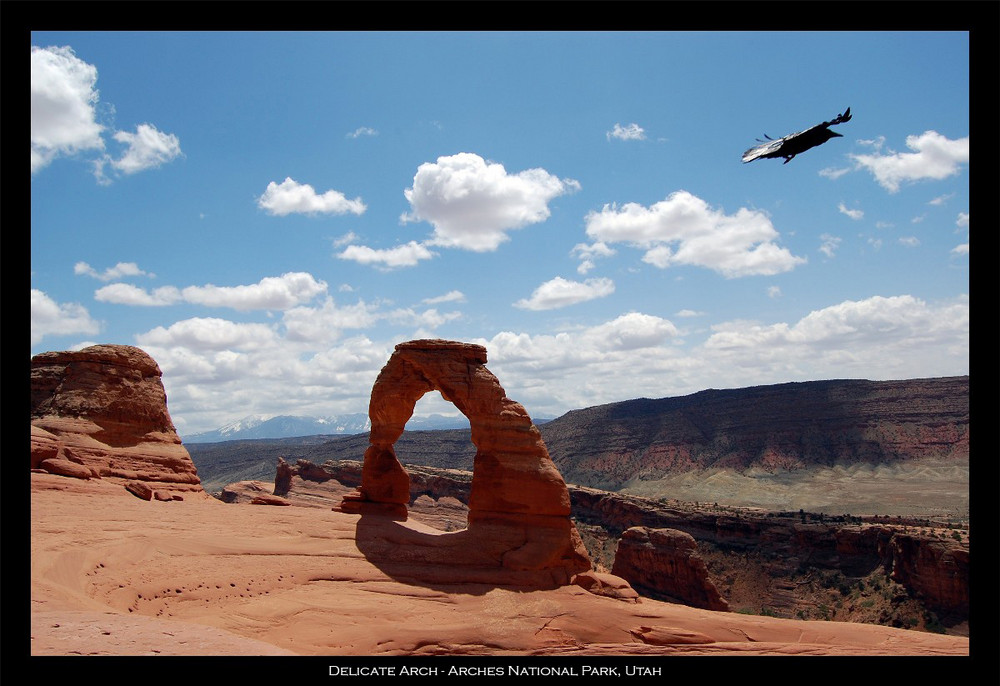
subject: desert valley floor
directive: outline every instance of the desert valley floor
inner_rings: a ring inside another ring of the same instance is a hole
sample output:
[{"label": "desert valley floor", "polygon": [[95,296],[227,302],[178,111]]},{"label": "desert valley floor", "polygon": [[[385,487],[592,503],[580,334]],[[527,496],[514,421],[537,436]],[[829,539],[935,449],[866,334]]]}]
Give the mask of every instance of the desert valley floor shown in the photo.
[{"label": "desert valley floor", "polygon": [[[544,591],[477,584],[434,584],[406,577],[396,568],[382,569],[365,558],[356,541],[359,516],[315,508],[230,505],[206,496],[170,502],[137,499],[113,479],[82,480],[42,473],[31,473],[31,603],[30,651],[32,655],[142,655],[337,656],[459,655],[522,656],[807,655],[968,656],[969,638],[870,625],[783,619],[704,610],[647,599],[634,603],[595,595],[574,584]],[[434,533],[411,518],[405,526]]]}]

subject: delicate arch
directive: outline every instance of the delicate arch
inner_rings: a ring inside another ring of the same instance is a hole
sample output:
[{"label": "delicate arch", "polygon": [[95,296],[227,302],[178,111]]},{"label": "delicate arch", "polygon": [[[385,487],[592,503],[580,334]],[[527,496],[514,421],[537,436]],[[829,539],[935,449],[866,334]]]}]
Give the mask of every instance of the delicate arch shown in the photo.
[{"label": "delicate arch", "polygon": [[401,436],[418,400],[427,392],[437,390],[469,419],[472,443],[477,447],[469,503],[469,520],[497,514],[534,515],[568,517],[570,512],[569,494],[564,481],[552,462],[540,433],[522,405],[508,398],[498,380],[486,367],[486,349],[479,345],[439,340],[418,340],[399,344],[377,378],[372,390],[369,412],[371,422],[370,445],[365,453],[359,501],[406,506],[409,501],[409,476],[396,457],[393,444]]}]

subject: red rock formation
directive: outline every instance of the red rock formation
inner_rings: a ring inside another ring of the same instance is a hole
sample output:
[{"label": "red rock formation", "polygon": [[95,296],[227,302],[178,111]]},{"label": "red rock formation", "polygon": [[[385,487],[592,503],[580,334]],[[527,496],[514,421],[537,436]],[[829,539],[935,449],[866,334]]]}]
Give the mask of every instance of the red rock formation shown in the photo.
[{"label": "red rock formation", "polygon": [[261,494],[251,499],[250,504],[259,505],[284,506],[289,506],[293,504],[286,499],[270,494]]},{"label": "red rock formation", "polygon": [[683,397],[631,400],[572,411],[544,425],[543,433],[552,458],[567,481],[614,491],[634,479],[657,479],[666,475],[711,468],[746,469],[756,467],[769,470],[864,463],[879,464],[919,458],[969,458],[969,376],[896,381],[833,380],[792,383],[724,390],[707,390]]},{"label": "red rock formation", "polygon": [[[160,492],[159,500],[169,500],[186,495],[207,496],[201,487],[195,466],[180,439],[169,415],[159,367],[151,357],[139,348],[120,345],[96,345],[79,351],[49,352],[36,355],[31,362],[31,467],[83,478],[85,469],[91,477],[117,479],[146,485],[151,493]],[[62,462],[69,462],[83,468],[70,471]]]},{"label": "red rock formation", "polygon": [[255,480],[249,480],[233,483],[225,486],[217,496],[223,502],[233,504],[248,504],[260,496],[272,495],[273,486],[267,482]]},{"label": "red rock formation", "polygon": [[589,570],[575,575],[572,579],[572,583],[594,594],[628,602],[637,603],[641,602],[639,595],[625,579],[611,574]]},{"label": "red rock formation", "polygon": [[94,476],[90,469],[85,466],[66,459],[58,458],[49,458],[41,460],[37,469],[53,474],[88,480]]},{"label": "red rock formation", "polygon": [[[574,573],[590,569],[590,560],[570,518],[570,498],[564,481],[550,459],[541,435],[522,405],[508,398],[496,377],[485,367],[486,351],[482,346],[442,340],[422,340],[399,344],[374,383],[369,408],[371,424],[370,445],[365,453],[361,484],[356,494],[344,497],[341,510],[365,514],[384,512],[405,520],[405,507],[410,499],[409,476],[396,457],[394,447],[421,396],[436,389],[470,420],[472,442],[477,448],[469,497],[469,528],[446,539],[421,541],[425,563],[453,564],[462,557],[471,564],[521,571],[546,570],[551,581],[565,584]],[[401,541],[401,532],[393,534]]]},{"label": "red rock formation", "polygon": [[695,539],[687,533],[671,529],[652,529],[645,527],[632,527],[624,532],[618,546],[612,573],[634,584],[694,606],[717,611],[728,611],[729,607],[727,601],[723,599],[709,577],[706,565],[698,554]]},{"label": "red rock formation", "polygon": [[903,533],[897,533],[888,541],[887,552],[891,557],[891,577],[896,581],[910,588],[927,601],[939,612],[945,615],[953,615],[963,618],[968,616],[969,600],[969,549],[955,540],[929,540],[925,537]]},{"label": "red rock formation", "polygon": [[35,469],[40,467],[40,463],[46,460],[57,458],[60,446],[58,438],[53,434],[32,423],[30,439],[31,468]]},{"label": "red rock formation", "polygon": [[[699,507],[677,503],[673,505],[629,495],[570,486],[574,514],[581,522],[598,523],[613,532],[639,525],[651,528],[673,528],[690,534],[696,541],[710,544],[727,551],[760,553],[768,558],[770,573],[775,580],[789,580],[804,566],[840,571],[848,576],[862,577],[879,568],[918,597],[924,605],[952,623],[967,620],[969,613],[969,543],[935,537],[942,531],[907,534],[904,528],[920,531],[921,521],[900,519],[867,520],[863,525],[846,524],[843,517],[828,517],[818,522],[808,513],[769,513],[747,510],[738,516],[716,512],[712,507]],[[763,597],[762,603],[773,607],[779,601],[773,597]]]},{"label": "red rock formation", "polygon": [[153,499],[153,490],[147,483],[140,481],[129,481],[125,483],[125,489],[140,499],[149,501]]}]

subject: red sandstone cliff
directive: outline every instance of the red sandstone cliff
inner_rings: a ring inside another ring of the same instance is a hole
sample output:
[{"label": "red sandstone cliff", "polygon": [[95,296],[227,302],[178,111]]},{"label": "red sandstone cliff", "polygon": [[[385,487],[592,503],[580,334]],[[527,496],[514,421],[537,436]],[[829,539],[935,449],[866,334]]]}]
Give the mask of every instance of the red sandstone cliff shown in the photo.
[{"label": "red sandstone cliff", "polygon": [[729,390],[707,390],[687,396],[654,400],[640,399],[572,411],[542,426],[542,432],[553,460],[568,482],[615,490],[631,479],[655,479],[667,474],[707,468],[745,469],[755,467],[771,470],[823,465],[866,463],[876,464],[923,457],[969,457],[969,380],[968,376],[897,381],[837,380],[781,384]]},{"label": "red sandstone cliff", "polygon": [[632,527],[623,532],[615,555],[612,573],[626,580],[634,587],[650,590],[657,594],[675,598],[688,605],[716,611],[728,611],[729,605],[711,580],[705,562],[698,554],[696,540],[688,534],[674,529],[652,529],[645,527]]}]

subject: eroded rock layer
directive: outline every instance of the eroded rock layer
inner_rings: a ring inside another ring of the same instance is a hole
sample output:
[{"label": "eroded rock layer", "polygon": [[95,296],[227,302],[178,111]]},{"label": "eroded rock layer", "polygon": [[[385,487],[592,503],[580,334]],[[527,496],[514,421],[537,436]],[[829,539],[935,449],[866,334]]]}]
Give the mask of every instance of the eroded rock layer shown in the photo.
[{"label": "eroded rock layer", "polygon": [[188,494],[208,497],[201,486],[195,466],[176,431],[167,409],[166,395],[157,363],[140,348],[122,345],[96,345],[77,351],[48,352],[37,355],[31,359],[31,468],[78,478],[113,478],[132,483],[130,491],[163,500],[179,499]]},{"label": "eroded rock layer", "polygon": [[[573,574],[590,568],[590,560],[570,517],[570,500],[566,484],[550,459],[542,437],[523,406],[507,397],[497,378],[486,367],[486,349],[478,345],[438,340],[420,340],[399,344],[377,378],[372,390],[369,412],[372,428],[362,470],[362,482],[356,494],[346,496],[340,508],[346,512],[390,514],[403,520],[410,497],[410,478],[395,454],[394,446],[420,397],[436,389],[470,420],[472,443],[477,447],[469,498],[468,530],[422,540],[404,553],[373,543],[369,552],[373,555],[389,554],[395,557],[417,554],[427,564],[454,564],[472,560],[473,564],[519,571],[545,571],[544,577],[555,583],[566,583]],[[392,535],[395,543],[403,543],[408,537],[399,530]]]},{"label": "eroded rock layer", "polygon": [[623,532],[616,553],[612,573],[625,579],[630,583],[682,601],[686,604],[716,611],[728,611],[729,604],[721,595],[710,578],[706,564],[698,554],[696,541],[690,534],[672,529],[651,529],[647,527],[632,527]]},{"label": "eroded rock layer", "polygon": [[834,465],[887,464],[924,458],[969,458],[969,376],[892,381],[830,380],[792,383],[723,390],[707,390],[687,396],[656,399],[637,399],[571,411],[543,427],[550,455],[567,481],[615,491],[638,479],[647,481],[686,472],[710,469],[744,470],[754,468],[770,471]]}]

